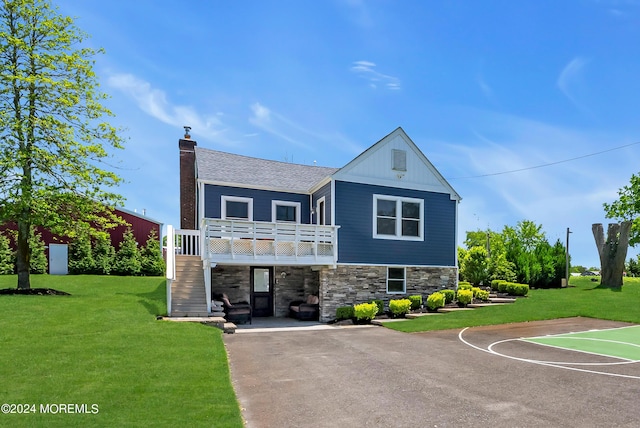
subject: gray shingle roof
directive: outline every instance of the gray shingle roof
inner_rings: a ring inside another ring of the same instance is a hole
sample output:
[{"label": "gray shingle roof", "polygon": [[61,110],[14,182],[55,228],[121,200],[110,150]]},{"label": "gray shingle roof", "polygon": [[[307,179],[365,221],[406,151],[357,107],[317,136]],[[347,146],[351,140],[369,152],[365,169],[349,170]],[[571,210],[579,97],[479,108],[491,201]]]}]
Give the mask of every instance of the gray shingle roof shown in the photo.
[{"label": "gray shingle roof", "polygon": [[299,193],[307,193],[316,185],[324,179],[335,173],[340,168],[331,168],[296,164],[262,159],[238,155],[196,147],[195,150],[198,179],[219,183],[225,183],[231,185],[239,185]]}]

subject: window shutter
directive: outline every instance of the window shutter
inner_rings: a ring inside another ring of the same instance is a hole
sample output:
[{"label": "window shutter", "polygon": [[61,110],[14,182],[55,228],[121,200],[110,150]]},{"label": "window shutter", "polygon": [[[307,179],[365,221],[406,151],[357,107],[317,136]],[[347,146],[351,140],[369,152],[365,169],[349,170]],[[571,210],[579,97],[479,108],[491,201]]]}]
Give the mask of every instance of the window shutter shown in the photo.
[{"label": "window shutter", "polygon": [[392,158],[393,164],[392,169],[398,171],[406,171],[406,151],[396,149],[392,149]]}]

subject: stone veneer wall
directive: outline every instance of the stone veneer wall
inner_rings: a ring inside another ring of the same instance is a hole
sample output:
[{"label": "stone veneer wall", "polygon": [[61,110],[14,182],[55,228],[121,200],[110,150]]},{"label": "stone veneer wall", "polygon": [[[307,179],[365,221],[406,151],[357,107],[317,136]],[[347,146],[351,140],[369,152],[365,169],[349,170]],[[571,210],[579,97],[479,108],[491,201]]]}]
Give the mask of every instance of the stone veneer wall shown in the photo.
[{"label": "stone veneer wall", "polygon": [[[291,302],[297,300],[304,300],[308,294],[318,295],[319,289],[319,272],[313,271],[307,266],[275,266],[274,271],[274,278],[275,286],[274,290],[275,310],[274,316],[279,317],[288,316],[288,307]],[[250,266],[219,265],[211,270],[211,281],[212,295],[216,293],[226,293],[229,297],[231,302],[250,301]],[[286,273],[283,277],[282,272]]]},{"label": "stone veneer wall", "polygon": [[324,268],[320,271],[320,320],[326,322],[335,319],[336,309],[341,306],[351,305],[366,302],[375,299],[383,300],[387,306],[390,299],[396,299],[412,295],[422,295],[425,302],[427,295],[445,288],[456,289],[457,267],[406,267],[406,294],[389,294],[386,290],[387,266],[362,266],[340,265],[336,269]]}]

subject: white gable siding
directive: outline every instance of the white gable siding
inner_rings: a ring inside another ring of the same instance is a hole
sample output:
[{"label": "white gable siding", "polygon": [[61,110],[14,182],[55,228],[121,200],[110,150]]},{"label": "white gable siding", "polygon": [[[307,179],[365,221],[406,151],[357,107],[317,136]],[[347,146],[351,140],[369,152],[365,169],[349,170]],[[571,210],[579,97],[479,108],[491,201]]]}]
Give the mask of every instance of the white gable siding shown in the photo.
[{"label": "white gable siding", "polygon": [[[360,183],[427,191],[451,194],[453,199],[460,198],[442,177],[436,169],[411,141],[402,130],[398,129],[373,146],[349,164],[335,174],[334,178],[338,180]],[[393,150],[401,150],[406,152],[406,171],[393,170]]]}]

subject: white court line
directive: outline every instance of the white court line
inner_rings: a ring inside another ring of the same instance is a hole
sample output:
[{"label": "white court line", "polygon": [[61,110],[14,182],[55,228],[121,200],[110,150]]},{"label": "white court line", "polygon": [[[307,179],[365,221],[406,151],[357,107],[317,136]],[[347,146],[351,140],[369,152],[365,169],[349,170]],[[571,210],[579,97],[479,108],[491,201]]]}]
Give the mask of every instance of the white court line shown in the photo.
[{"label": "white court line", "polygon": [[592,329],[584,331],[564,333],[544,335],[542,336],[534,336],[529,339],[547,338],[564,337],[572,335],[585,334],[590,333],[601,332],[605,332],[617,330],[628,329],[632,328],[636,329],[640,329],[640,325],[632,325],[628,326],[616,327],[604,329]]},{"label": "white court line", "polygon": [[[458,337],[461,342],[477,350],[498,356],[514,360],[563,369],[587,373],[597,374],[615,377],[619,377],[640,380],[640,376],[627,375],[615,373],[610,373],[592,370],[589,370],[576,367],[570,367],[556,363],[516,357],[496,352],[492,349],[493,345],[500,343],[520,339],[509,339],[495,342],[490,345],[488,349],[485,349],[472,344],[463,338],[463,333],[470,327],[466,327],[459,332]],[[569,364],[568,362],[563,364]]]}]

